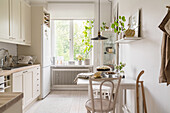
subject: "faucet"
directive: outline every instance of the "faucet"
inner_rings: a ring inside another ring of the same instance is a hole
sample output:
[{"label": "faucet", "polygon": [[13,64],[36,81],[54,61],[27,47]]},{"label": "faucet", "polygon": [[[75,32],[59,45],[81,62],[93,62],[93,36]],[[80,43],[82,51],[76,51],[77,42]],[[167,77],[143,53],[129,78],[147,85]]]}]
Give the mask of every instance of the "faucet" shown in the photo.
[{"label": "faucet", "polygon": [[5,52],[4,56],[5,55],[4,57],[6,58],[2,58],[0,62],[0,67],[4,67],[2,66],[7,65],[7,58],[9,55],[9,51],[7,49],[1,48],[0,51],[4,51]]}]

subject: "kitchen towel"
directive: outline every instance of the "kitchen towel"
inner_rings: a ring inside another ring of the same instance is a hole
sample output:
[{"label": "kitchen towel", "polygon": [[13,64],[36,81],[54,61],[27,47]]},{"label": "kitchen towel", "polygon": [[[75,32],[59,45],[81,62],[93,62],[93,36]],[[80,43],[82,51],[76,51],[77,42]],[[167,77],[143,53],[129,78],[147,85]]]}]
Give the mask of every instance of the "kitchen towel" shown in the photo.
[{"label": "kitchen towel", "polygon": [[165,17],[162,22],[159,26],[160,29],[164,32],[163,35],[162,41],[161,54],[161,66],[159,80],[160,83],[167,83],[168,86],[170,83],[170,10]]}]

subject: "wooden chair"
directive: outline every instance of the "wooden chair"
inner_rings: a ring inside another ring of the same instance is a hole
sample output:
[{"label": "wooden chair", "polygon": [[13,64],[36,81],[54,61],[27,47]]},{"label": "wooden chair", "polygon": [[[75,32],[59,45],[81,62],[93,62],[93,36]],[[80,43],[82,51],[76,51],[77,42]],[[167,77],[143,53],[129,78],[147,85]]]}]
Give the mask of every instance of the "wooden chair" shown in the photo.
[{"label": "wooden chair", "polygon": [[[111,88],[108,86],[103,86],[102,89],[102,94],[104,98],[105,99],[110,97]],[[96,98],[100,97],[100,85],[93,85],[93,86],[94,97],[98,97]]]},{"label": "wooden chair", "polygon": [[146,113],[147,113],[146,99],[145,98],[144,87],[143,82],[145,81],[140,81],[140,78],[144,73],[143,69],[139,74],[136,81],[136,95],[137,109],[137,113],[141,113],[139,111],[139,84],[141,84],[142,95],[143,99],[144,111]]},{"label": "wooden chair", "polygon": [[[140,77],[144,74],[144,71],[142,70],[137,77],[136,84],[136,101],[137,113],[140,113],[139,106],[139,84],[141,87],[143,100],[144,110],[145,113],[147,113],[147,109],[145,97],[144,88],[143,82],[145,81],[140,81]],[[125,113],[131,113],[131,112],[125,104],[122,108],[124,112]]]},{"label": "wooden chair", "polygon": [[[121,76],[120,78],[107,78],[95,79],[91,77],[89,78],[90,92],[90,99],[86,102],[85,106],[87,110],[87,113],[96,113],[94,112],[107,113],[113,111],[113,113],[115,112],[116,99],[117,99],[118,92],[121,80]],[[103,98],[102,91],[103,88],[101,87],[106,86],[104,85],[112,87],[111,88],[110,93],[111,94],[113,94],[114,91],[114,96],[113,98],[113,95],[109,95],[111,96],[108,98]],[[93,87],[93,85],[97,85],[95,84],[100,84],[100,94],[99,98],[94,98]],[[114,88],[115,89],[115,93],[114,90]],[[116,82],[116,86],[115,84]]]}]

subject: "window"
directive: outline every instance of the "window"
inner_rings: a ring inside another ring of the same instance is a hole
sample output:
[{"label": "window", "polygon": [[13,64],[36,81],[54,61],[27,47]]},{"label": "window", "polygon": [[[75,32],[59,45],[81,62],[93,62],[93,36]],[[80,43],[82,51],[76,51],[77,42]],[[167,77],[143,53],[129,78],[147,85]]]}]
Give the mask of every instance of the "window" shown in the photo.
[{"label": "window", "polygon": [[84,55],[84,46],[82,46],[82,39],[84,39],[84,33],[83,35],[84,27],[84,22],[88,21],[86,20],[53,20],[53,26],[54,26],[52,30],[55,40],[55,56],[58,57],[62,58],[62,60],[67,61],[72,60],[76,60],[76,55],[79,54]]}]

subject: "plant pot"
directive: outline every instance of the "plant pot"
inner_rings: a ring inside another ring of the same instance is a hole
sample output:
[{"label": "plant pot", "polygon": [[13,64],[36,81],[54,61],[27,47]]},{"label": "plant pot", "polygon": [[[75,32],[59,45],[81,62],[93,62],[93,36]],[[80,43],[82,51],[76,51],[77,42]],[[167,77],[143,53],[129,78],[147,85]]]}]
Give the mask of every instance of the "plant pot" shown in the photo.
[{"label": "plant pot", "polygon": [[85,59],[84,62],[85,65],[90,65],[90,59]]},{"label": "plant pot", "polygon": [[78,65],[82,65],[82,61],[78,61]]}]

